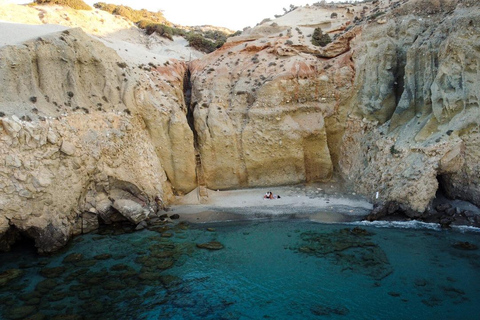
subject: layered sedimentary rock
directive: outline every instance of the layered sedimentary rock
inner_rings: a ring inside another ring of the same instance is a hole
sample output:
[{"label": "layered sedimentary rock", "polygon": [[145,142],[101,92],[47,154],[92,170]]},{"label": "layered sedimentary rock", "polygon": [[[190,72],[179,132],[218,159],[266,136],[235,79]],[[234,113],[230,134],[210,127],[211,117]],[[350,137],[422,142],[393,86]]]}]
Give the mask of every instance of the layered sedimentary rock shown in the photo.
[{"label": "layered sedimentary rock", "polygon": [[[189,62],[174,61],[136,65],[130,60],[125,62],[112,50],[77,29],[72,29],[29,41],[21,45],[0,48],[0,124],[0,210],[0,245],[6,250],[19,233],[34,238],[41,252],[59,249],[72,235],[93,230],[100,224],[126,220],[136,224],[154,215],[160,203],[168,203],[174,196],[192,191],[197,185],[214,189],[225,189],[280,185],[331,180],[333,176],[342,178],[360,193],[381,204],[386,211],[399,210],[413,218],[432,213],[431,204],[439,187],[451,197],[463,199],[479,205],[480,82],[480,7],[474,0],[411,0],[407,1],[379,1],[368,5],[337,7],[335,12],[345,20],[333,21],[327,9],[314,7],[293,13],[299,16],[308,13],[309,20],[287,25],[288,15],[274,23],[268,21],[229,40],[222,48],[203,58]],[[327,47],[312,46],[311,37],[315,25],[320,25],[335,38]],[[359,10],[355,22],[343,23]],[[317,15],[320,21],[316,24],[310,20]]]},{"label": "layered sedimentary rock", "polygon": [[478,4],[471,1],[411,1],[394,13],[386,24],[373,24],[364,28],[354,59],[356,63],[357,76],[355,81],[356,95],[352,102],[358,107],[347,123],[341,163],[342,170],[354,183],[359,191],[372,197],[378,190],[382,202],[396,202],[409,216],[418,216],[428,209],[439,187],[439,182],[449,196],[471,201],[478,205],[478,151],[479,106],[480,92],[478,88],[480,55],[478,47],[480,32],[480,14]]},{"label": "layered sedimentary rock", "polygon": [[[138,74],[121,60],[115,52],[89,37],[77,28],[30,41],[21,46],[8,46],[1,49],[0,71],[2,95],[0,99],[1,118],[0,187],[1,232],[11,234],[3,238],[2,247],[8,247],[15,237],[10,233],[18,231],[34,238],[40,251],[51,251],[63,246],[71,235],[94,230],[100,221],[107,223],[120,219],[127,219],[135,224],[156,213],[157,207],[154,197],[168,201],[173,196],[172,189],[186,193],[196,186],[192,133],[187,124],[185,110],[181,110],[182,103],[167,103],[171,100],[183,99],[182,83],[185,66],[181,64],[163,73],[160,66]],[[177,86],[171,86],[177,80]]]},{"label": "layered sedimentary rock", "polygon": [[[191,64],[192,98],[190,107],[193,113],[194,123],[207,186],[214,189],[290,184],[303,182],[324,181],[330,179],[338,161],[341,136],[339,130],[349,108],[347,103],[355,73],[348,48],[357,31],[350,31],[335,44],[324,50],[316,50],[302,36],[296,45],[287,37],[260,38],[256,40],[235,42],[235,38],[212,54]],[[299,29],[294,31],[299,37],[303,32]],[[320,57],[332,54],[332,59]]]}]

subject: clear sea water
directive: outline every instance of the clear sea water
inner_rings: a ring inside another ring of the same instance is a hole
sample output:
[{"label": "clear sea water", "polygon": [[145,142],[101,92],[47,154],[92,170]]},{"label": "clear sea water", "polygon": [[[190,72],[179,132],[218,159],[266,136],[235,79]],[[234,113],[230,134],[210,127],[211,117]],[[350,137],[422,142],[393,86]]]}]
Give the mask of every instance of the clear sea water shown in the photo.
[{"label": "clear sea water", "polygon": [[[294,220],[261,222],[257,221],[194,225],[179,225],[123,234],[110,230],[75,238],[66,250],[52,256],[38,256],[30,247],[17,247],[13,252],[0,255],[0,279],[17,272],[7,283],[0,287],[0,319],[480,319],[480,250],[458,249],[455,244],[466,242],[480,247],[480,233],[472,230],[435,230],[426,225],[399,224],[380,227],[374,225],[324,224]],[[218,241],[225,247],[220,250],[199,249],[196,244]]]}]

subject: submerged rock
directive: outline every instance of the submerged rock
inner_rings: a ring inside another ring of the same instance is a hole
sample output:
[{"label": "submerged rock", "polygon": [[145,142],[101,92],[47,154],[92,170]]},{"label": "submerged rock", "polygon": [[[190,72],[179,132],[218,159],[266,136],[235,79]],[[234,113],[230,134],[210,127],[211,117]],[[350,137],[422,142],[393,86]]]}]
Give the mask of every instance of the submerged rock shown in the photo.
[{"label": "submerged rock", "polygon": [[457,249],[468,250],[476,250],[479,248],[476,245],[469,242],[457,242],[452,245],[452,246]]},{"label": "submerged rock", "polygon": [[57,278],[64,274],[66,270],[66,268],[64,267],[55,267],[51,268],[43,268],[40,272],[41,275],[47,278]]},{"label": "submerged rock", "polygon": [[10,309],[7,315],[8,319],[16,320],[17,319],[24,319],[28,316],[36,312],[37,308],[34,306],[23,306],[19,307],[14,307]]},{"label": "submerged rock", "polygon": [[56,280],[52,279],[47,279],[38,283],[36,287],[36,291],[38,291],[42,295],[47,293],[58,286],[58,282]]},{"label": "submerged rock", "polygon": [[209,242],[195,245],[199,248],[211,250],[219,250],[224,248],[224,247],[220,242],[214,241]]},{"label": "submerged rock", "polygon": [[23,274],[23,271],[19,269],[10,269],[0,273],[0,287],[2,287],[9,283],[10,281],[19,277]]},{"label": "submerged rock", "polygon": [[328,258],[336,264],[341,266],[343,270],[347,270],[364,274],[369,276],[376,280],[380,280],[391,274],[393,270],[384,251],[375,243],[371,241],[372,233],[365,229],[356,227],[352,229],[348,228],[327,233],[309,232],[305,232],[301,234],[301,243],[292,249],[300,253]]},{"label": "submerged rock", "polygon": [[100,254],[93,257],[96,260],[107,260],[113,257],[112,256],[111,254]]},{"label": "submerged rock", "polygon": [[316,305],[318,306],[315,306],[310,309],[312,313],[313,314],[317,316],[328,316],[335,315],[344,316],[349,314],[349,310],[345,307],[342,306],[338,307],[333,307],[321,305]]},{"label": "submerged rock", "polygon": [[83,258],[83,254],[77,253],[73,253],[67,256],[63,259],[63,263],[67,263],[78,262],[82,260]]}]

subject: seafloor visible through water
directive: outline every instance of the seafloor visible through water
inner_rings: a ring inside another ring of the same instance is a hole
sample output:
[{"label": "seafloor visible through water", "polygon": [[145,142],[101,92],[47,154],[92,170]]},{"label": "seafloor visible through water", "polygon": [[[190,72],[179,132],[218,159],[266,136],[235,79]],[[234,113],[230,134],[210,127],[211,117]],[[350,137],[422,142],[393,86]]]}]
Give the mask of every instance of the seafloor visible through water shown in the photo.
[{"label": "seafloor visible through water", "polygon": [[[478,319],[480,312],[480,251],[474,248],[480,246],[480,233],[473,231],[433,230],[424,225],[413,228],[386,227],[344,224],[322,224],[303,221],[241,222],[206,225],[179,225],[125,234],[109,229],[76,238],[65,251],[49,257],[38,256],[31,247],[17,247],[13,252],[0,255],[0,319],[322,319]],[[222,244],[224,248],[219,250],[198,249],[197,244],[210,243],[216,249]]]}]

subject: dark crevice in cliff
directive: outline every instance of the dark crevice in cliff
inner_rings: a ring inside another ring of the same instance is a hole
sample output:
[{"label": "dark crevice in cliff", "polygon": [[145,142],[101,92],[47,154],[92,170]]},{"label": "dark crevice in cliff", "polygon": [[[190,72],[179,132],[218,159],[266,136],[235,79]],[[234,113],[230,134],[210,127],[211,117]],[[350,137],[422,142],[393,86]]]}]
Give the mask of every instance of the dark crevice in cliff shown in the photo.
[{"label": "dark crevice in cliff", "polygon": [[442,176],[443,175],[438,175],[437,178],[438,186],[436,194],[436,197],[442,196],[441,197],[447,196],[447,190],[445,184],[445,182]]},{"label": "dark crevice in cliff", "polygon": [[189,66],[184,74],[183,85],[184,100],[187,112],[186,116],[188,125],[192,131],[194,140],[195,158],[196,174],[199,196],[202,202],[208,196],[206,186],[206,182],[201,157],[199,149],[199,140],[194,121],[194,111],[197,103],[191,103],[192,95],[192,87],[191,72]]},{"label": "dark crevice in cliff", "polygon": [[198,146],[197,141],[198,141],[198,137],[197,133],[195,129],[194,120],[194,110],[196,106],[196,103],[191,104],[192,89],[191,76],[191,72],[188,67],[184,75],[183,84],[183,88],[184,100],[186,108],[187,114],[186,112],[187,122],[189,126],[192,131],[194,138],[194,146],[197,151]]}]

